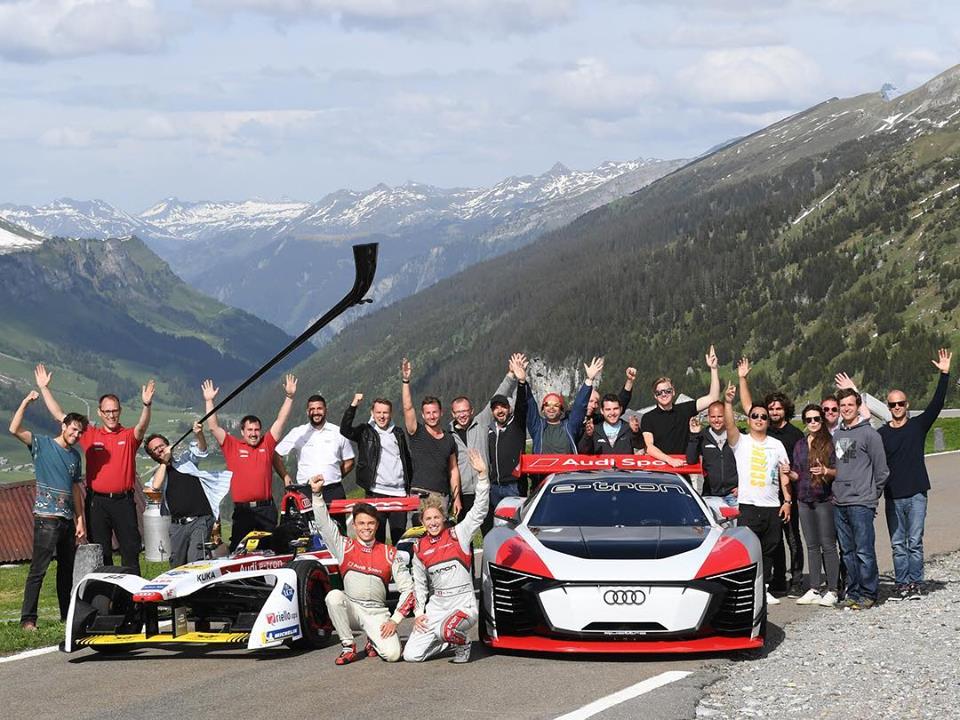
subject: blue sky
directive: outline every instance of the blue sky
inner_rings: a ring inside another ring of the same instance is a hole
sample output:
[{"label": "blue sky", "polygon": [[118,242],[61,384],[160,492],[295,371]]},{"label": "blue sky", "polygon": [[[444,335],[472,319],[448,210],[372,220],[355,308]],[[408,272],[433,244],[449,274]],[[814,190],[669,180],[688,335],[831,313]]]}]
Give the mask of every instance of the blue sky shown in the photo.
[{"label": "blue sky", "polygon": [[332,190],[416,181],[445,186],[486,186],[508,175],[541,173],[557,161],[583,170],[606,160],[688,157],[827,98],[876,91],[885,81],[909,90],[960,61],[960,3],[875,0],[687,0],[192,0],[0,0],[0,202],[40,204],[58,197],[99,198],[135,213],[167,195],[189,200],[261,198],[315,200]]}]

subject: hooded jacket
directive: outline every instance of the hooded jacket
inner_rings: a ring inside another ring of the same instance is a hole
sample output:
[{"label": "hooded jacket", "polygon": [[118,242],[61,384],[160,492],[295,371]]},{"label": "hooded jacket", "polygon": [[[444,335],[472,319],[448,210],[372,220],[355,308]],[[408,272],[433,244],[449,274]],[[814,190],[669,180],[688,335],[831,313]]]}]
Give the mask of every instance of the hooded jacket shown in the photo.
[{"label": "hooded jacket", "polygon": [[856,505],[868,506],[876,508],[889,475],[883,444],[879,433],[871,427],[869,421],[857,417],[858,423],[849,428],[841,423],[833,437],[836,456],[836,476],[832,486],[835,505],[841,506]]}]

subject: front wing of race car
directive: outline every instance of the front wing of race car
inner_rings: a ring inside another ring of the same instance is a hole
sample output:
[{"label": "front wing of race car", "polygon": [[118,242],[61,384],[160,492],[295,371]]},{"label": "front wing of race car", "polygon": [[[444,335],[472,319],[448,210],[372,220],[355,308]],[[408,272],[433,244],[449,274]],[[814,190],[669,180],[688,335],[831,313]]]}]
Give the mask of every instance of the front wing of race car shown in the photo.
[{"label": "front wing of race car", "polygon": [[329,584],[328,574],[320,560],[303,558],[279,567],[233,571],[229,566],[229,560],[194,563],[167,572],[151,581],[137,575],[117,572],[98,572],[87,574],[75,588],[67,618],[64,651],[71,652],[87,647],[103,651],[129,649],[140,646],[213,645],[251,649],[271,648],[290,642],[304,642],[324,634],[325,609],[322,601]]}]

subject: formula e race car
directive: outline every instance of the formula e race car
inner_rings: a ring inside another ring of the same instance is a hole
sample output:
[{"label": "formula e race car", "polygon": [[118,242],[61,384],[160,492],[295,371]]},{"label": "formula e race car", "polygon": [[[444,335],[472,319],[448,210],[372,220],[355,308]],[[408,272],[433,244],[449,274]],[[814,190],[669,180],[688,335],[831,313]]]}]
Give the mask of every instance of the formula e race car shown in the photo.
[{"label": "formula e race car", "polygon": [[[281,500],[281,522],[274,532],[250,532],[230,556],[182,565],[149,580],[120,567],[103,567],[84,576],[74,589],[67,619],[64,652],[71,652],[87,647],[102,652],[119,652],[139,647],[201,645],[255,649],[291,645],[310,649],[323,645],[332,632],[325,603],[326,593],[342,585],[337,562],[325,547],[314,523],[308,486],[292,486]],[[367,499],[382,512],[409,512],[417,504],[417,498]],[[350,511],[355,500],[341,500],[330,503],[330,514],[343,514]]]},{"label": "formula e race car", "polygon": [[486,644],[495,649],[553,652],[617,653],[692,653],[762,647],[766,624],[766,607],[759,539],[747,528],[729,526],[729,517],[737,512],[717,498],[702,498],[679,472],[699,472],[699,467],[672,468],[665,463],[647,456],[524,456],[520,472],[551,474],[530,498],[505,498],[495,510],[495,526],[483,540],[480,635]]}]

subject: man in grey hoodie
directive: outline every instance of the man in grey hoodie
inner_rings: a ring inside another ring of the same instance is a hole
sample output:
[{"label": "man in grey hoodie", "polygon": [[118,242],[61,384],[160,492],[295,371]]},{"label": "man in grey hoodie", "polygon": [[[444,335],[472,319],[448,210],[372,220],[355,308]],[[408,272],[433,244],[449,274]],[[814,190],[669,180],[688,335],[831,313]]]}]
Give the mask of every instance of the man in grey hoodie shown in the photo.
[{"label": "man in grey hoodie", "polygon": [[876,556],[874,522],[879,499],[882,495],[889,473],[881,437],[860,414],[861,396],[854,390],[846,388],[837,393],[841,419],[840,425],[834,435],[837,462],[835,479],[833,483],[835,522],[842,555],[847,574],[846,599],[837,607],[848,607],[855,610],[872,608],[877,601],[879,576]]}]

